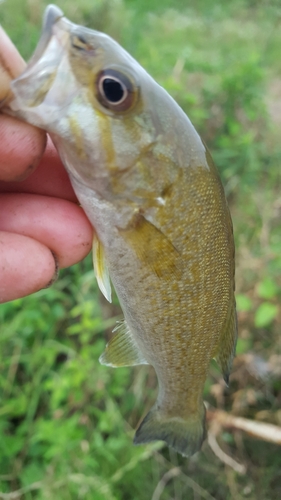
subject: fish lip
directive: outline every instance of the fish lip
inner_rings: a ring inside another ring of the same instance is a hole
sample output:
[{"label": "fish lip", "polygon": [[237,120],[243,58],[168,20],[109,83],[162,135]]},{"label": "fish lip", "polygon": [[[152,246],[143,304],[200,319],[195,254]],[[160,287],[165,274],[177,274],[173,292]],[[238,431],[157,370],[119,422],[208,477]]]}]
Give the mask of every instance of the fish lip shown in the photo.
[{"label": "fish lip", "polygon": [[29,62],[27,66],[27,70],[31,65],[33,66],[41,57],[45,51],[53,35],[53,28],[56,23],[64,17],[64,13],[56,5],[50,4],[45,10],[43,20],[41,36],[38,43],[34,53]]},{"label": "fish lip", "polygon": [[56,72],[64,53],[69,38],[69,34],[73,25],[64,15],[60,9],[54,5],[49,5],[45,10],[40,38],[36,48],[25,69],[22,74],[10,83],[11,90],[14,97],[22,107],[32,100],[31,96],[32,92],[31,87],[34,86],[38,89],[40,77],[42,81],[50,75]]},{"label": "fish lip", "polygon": [[51,4],[45,9],[43,20],[43,26],[42,31],[45,32],[51,32],[53,24],[57,22],[61,17],[64,17],[64,14],[60,8],[55,5]]}]

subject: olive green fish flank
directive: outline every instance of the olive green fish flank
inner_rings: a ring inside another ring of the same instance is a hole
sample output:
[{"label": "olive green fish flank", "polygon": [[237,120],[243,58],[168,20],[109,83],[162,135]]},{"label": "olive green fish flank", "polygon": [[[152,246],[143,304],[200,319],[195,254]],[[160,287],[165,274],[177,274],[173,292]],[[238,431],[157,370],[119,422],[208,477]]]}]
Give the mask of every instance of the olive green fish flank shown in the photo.
[{"label": "olive green fish flank", "polygon": [[160,278],[168,279],[171,274],[180,278],[182,270],[181,268],[182,262],[180,258],[180,254],[169,239],[156,227],[141,214],[136,213],[129,227],[125,229],[119,229],[120,233],[127,242],[132,246],[140,260],[146,265]]}]

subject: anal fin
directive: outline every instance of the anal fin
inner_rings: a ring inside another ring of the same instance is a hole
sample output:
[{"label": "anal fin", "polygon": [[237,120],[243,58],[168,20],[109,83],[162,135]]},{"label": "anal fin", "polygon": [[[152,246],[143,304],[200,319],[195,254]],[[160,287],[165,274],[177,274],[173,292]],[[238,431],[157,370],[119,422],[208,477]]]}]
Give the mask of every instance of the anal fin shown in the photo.
[{"label": "anal fin", "polygon": [[123,321],[116,326],[113,332],[117,331],[117,333],[110,341],[107,345],[104,353],[99,357],[100,364],[115,367],[130,366],[144,364],[148,364],[148,363],[142,354],[137,346],[127,325],[125,321]]},{"label": "anal fin", "polygon": [[93,262],[95,274],[99,287],[101,291],[105,297],[110,303],[112,302],[111,295],[111,287],[108,269],[107,267],[104,250],[103,246],[99,240],[96,234],[94,234],[93,243]]}]

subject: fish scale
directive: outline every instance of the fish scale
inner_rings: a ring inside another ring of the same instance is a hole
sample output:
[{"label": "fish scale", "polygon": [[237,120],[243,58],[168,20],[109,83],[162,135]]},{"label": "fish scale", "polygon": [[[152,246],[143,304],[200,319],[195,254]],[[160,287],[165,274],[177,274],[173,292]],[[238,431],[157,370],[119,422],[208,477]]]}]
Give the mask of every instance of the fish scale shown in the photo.
[{"label": "fish scale", "polygon": [[13,96],[3,111],[49,131],[68,173],[77,197],[96,231],[93,244],[95,272],[102,293],[111,301],[110,277],[124,313],[124,322],[118,325],[114,335],[99,360],[103,364],[116,367],[150,363],[154,368],[158,379],[159,388],[157,400],[136,431],[134,442],[140,444],[159,439],[164,441],[184,456],[189,456],[199,450],[205,435],[205,410],[202,397],[210,361],[215,356],[227,382],[234,354],[237,335],[234,289],[234,246],[231,220],[222,185],[209,153],[190,121],[177,104],[120,45],[106,35],[71,23],[56,6],[51,5],[46,10],[41,38],[35,53],[23,74],[10,84]]}]

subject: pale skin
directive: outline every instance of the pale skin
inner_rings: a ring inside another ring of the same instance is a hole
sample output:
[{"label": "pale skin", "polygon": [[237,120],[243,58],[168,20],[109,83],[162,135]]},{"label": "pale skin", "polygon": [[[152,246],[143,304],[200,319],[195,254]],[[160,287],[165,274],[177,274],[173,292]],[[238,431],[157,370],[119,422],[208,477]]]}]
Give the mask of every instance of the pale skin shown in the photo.
[{"label": "pale skin", "polygon": [[[67,267],[82,260],[90,251],[92,244],[93,230],[82,209],[78,206],[78,202],[67,175],[54,147],[43,131],[0,113],[0,303],[5,302],[28,295],[48,286],[56,278],[57,268]],[[25,63],[8,37],[0,27],[0,102],[7,95],[10,79],[15,77],[23,71]]]}]

